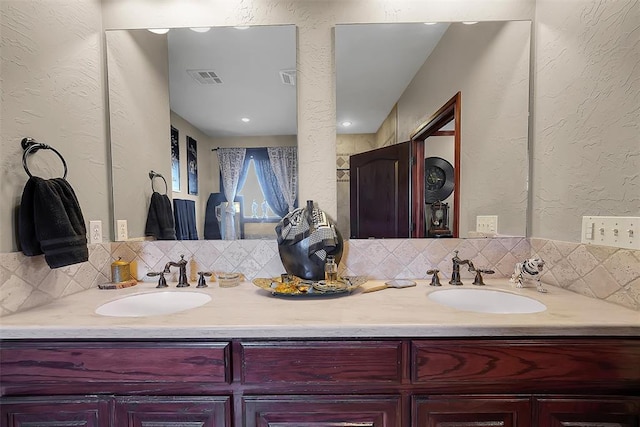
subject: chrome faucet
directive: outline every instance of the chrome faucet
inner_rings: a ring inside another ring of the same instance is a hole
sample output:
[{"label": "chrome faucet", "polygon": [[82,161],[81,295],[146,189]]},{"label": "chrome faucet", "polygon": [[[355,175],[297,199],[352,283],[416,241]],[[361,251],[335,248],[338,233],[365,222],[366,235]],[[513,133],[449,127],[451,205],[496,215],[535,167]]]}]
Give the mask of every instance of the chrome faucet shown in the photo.
[{"label": "chrome faucet", "polygon": [[457,286],[463,285],[460,275],[460,265],[468,265],[468,271],[475,272],[476,270],[471,260],[463,260],[458,257],[458,250],[454,250],[454,256],[452,259],[452,272],[451,279],[448,283]]},{"label": "chrome faucet", "polygon": [[180,261],[176,262],[170,261],[165,265],[163,273],[166,274],[170,273],[170,267],[179,267],[179,277],[177,287],[186,287],[190,286],[187,280],[186,268],[187,262],[184,258],[184,255],[181,255]]}]

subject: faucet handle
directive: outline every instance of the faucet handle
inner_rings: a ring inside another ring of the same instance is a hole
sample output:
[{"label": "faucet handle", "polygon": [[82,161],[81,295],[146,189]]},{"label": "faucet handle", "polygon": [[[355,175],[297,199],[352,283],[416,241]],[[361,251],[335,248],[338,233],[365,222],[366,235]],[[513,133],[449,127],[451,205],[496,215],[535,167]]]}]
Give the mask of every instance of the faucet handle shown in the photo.
[{"label": "faucet handle", "polygon": [[201,288],[208,287],[205,277],[209,277],[212,276],[212,272],[202,272],[202,271],[197,273],[199,276],[198,283],[196,287],[199,288]]},{"label": "faucet handle", "polygon": [[149,272],[148,271],[147,276],[152,277],[159,276],[158,284],[155,288],[161,288],[168,287],[168,285],[164,276],[164,272]]},{"label": "faucet handle", "polygon": [[442,286],[440,282],[440,279],[438,273],[439,273],[439,269],[431,269],[426,272],[428,274],[432,274],[432,278],[431,281],[430,286]]},{"label": "faucet handle", "polygon": [[476,269],[475,272],[475,276],[474,280],[472,284],[475,285],[480,286],[484,286],[485,284],[482,277],[481,273],[490,274],[494,274],[495,272],[494,270],[486,269]]}]

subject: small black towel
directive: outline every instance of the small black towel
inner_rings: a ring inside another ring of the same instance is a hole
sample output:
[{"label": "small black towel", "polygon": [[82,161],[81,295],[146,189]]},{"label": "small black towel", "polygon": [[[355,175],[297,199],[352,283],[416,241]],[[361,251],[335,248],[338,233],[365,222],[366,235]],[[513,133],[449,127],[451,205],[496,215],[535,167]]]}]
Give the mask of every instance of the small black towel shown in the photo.
[{"label": "small black towel", "polygon": [[145,229],[145,235],[148,236],[154,237],[158,240],[176,240],[176,236],[174,218],[170,200],[166,194],[161,194],[154,191],[151,197]]},{"label": "small black towel", "polygon": [[23,191],[19,214],[18,236],[22,252],[29,257],[44,254],[47,263],[52,269],[88,261],[88,251],[84,218],[76,196],[70,184],[64,178],[44,179],[37,177],[31,177],[27,182]]}]

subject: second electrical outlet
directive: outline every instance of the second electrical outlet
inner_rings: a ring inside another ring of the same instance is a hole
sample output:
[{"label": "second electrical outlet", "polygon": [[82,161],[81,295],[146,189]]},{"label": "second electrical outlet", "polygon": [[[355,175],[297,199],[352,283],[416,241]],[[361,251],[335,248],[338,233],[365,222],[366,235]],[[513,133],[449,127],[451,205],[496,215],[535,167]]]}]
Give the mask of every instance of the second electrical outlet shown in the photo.
[{"label": "second electrical outlet", "polygon": [[128,239],[127,220],[117,220],[116,227],[117,227],[116,234],[116,240],[119,241],[125,241]]}]

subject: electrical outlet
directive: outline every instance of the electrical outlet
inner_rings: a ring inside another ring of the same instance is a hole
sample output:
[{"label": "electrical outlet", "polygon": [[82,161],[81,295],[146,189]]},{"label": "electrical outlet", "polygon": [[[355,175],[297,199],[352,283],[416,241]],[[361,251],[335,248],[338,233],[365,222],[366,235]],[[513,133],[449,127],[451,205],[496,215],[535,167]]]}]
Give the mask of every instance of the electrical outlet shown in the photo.
[{"label": "electrical outlet", "polygon": [[476,231],[483,233],[497,233],[498,227],[498,216],[492,215],[486,215],[482,216],[476,216]]},{"label": "electrical outlet", "polygon": [[128,239],[127,220],[117,220],[117,225],[116,223],[117,228],[116,239],[118,241],[125,241]]},{"label": "electrical outlet", "polygon": [[99,220],[92,220],[89,224],[89,240],[91,244],[102,243],[102,222]]},{"label": "electrical outlet", "polygon": [[621,248],[632,249],[640,249],[640,217],[624,217],[602,216],[582,216],[582,233],[581,242],[587,244],[591,244]]}]

